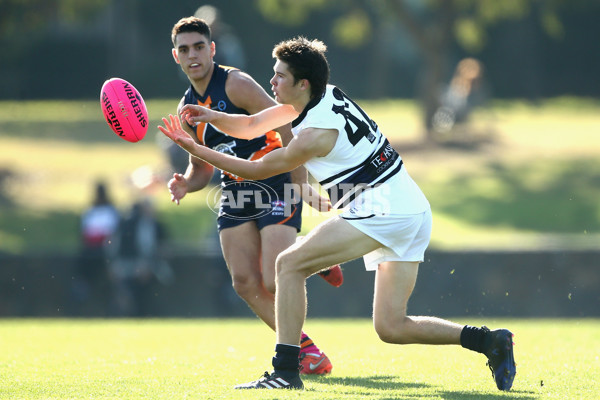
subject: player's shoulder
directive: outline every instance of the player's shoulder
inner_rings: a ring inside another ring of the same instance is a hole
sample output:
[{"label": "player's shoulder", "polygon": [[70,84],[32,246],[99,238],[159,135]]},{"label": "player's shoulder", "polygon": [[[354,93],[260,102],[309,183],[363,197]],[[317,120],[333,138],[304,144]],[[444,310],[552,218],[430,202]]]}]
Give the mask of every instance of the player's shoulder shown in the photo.
[{"label": "player's shoulder", "polygon": [[225,87],[226,93],[230,100],[237,106],[251,113],[255,113],[276,104],[275,102],[259,84],[254,79],[251,75],[241,70],[229,72]]},{"label": "player's shoulder", "polygon": [[235,90],[238,89],[242,89],[250,87],[253,88],[260,85],[256,82],[250,74],[241,70],[229,67],[233,69],[228,70],[226,84],[226,88]]},{"label": "player's shoulder", "polygon": [[328,154],[336,144],[338,135],[338,131],[334,129],[321,128],[315,127],[308,127],[301,130],[294,138],[295,144],[295,148],[308,153],[315,157],[322,157]]}]

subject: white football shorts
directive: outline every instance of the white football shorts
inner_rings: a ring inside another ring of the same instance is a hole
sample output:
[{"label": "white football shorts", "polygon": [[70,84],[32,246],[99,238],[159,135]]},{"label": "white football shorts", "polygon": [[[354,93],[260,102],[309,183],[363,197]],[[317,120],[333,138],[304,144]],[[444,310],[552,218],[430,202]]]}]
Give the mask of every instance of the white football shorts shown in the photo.
[{"label": "white football shorts", "polygon": [[419,214],[391,215],[380,214],[368,217],[364,216],[360,217],[355,214],[344,212],[340,216],[362,232],[385,245],[363,256],[366,270],[371,271],[377,270],[379,264],[385,261],[400,261],[423,262],[425,251],[430,241],[432,226],[432,214],[430,208]]}]

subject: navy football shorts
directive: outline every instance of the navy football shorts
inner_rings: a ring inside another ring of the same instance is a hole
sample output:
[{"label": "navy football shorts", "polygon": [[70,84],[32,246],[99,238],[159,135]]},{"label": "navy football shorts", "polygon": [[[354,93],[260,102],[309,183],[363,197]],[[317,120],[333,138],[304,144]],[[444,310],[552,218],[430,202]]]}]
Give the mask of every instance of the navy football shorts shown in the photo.
[{"label": "navy football shorts", "polygon": [[249,221],[254,221],[259,230],[268,225],[280,224],[295,227],[298,233],[301,229],[302,201],[297,202],[292,199],[287,199],[290,195],[284,191],[283,184],[275,186],[266,184],[260,181],[244,181],[225,184],[222,188],[220,206],[217,221],[218,231],[237,226]]}]

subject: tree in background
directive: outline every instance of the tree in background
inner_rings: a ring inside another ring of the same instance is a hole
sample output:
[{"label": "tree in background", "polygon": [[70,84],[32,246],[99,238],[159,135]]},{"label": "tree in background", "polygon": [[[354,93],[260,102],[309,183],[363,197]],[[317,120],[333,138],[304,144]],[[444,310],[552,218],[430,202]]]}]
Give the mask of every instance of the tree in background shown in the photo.
[{"label": "tree in background", "polygon": [[0,4],[2,12],[0,12],[0,40],[10,39],[15,40],[17,36],[26,32],[29,34],[41,34],[50,29],[55,29],[55,23],[59,20],[75,24],[84,24],[92,19],[110,4],[112,0],[88,0],[84,1],[76,0],[30,0],[26,1],[18,0],[0,0]]},{"label": "tree in background", "polygon": [[447,73],[454,67],[451,63],[453,51],[457,46],[467,53],[476,54],[486,47],[488,30],[501,21],[522,19],[534,15],[546,34],[559,39],[564,32],[559,16],[560,7],[589,5],[591,0],[437,0],[347,0],[332,2],[324,0],[256,0],[257,7],[265,17],[273,22],[294,26],[299,26],[306,22],[313,13],[329,12],[337,15],[331,22],[332,35],[337,45],[349,48],[357,48],[370,45],[368,56],[372,59],[370,71],[364,71],[374,90],[394,82],[392,72],[385,68],[390,58],[398,55],[399,48],[395,44],[399,26],[418,52],[421,61],[419,89],[419,97],[422,107],[426,139],[436,140],[432,120],[441,103],[440,94],[447,83]]}]

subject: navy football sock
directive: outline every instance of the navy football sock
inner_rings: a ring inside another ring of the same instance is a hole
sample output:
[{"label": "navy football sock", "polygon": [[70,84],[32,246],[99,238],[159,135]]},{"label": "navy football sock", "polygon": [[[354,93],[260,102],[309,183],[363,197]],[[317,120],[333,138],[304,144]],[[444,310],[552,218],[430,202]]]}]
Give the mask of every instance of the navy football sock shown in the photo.
[{"label": "navy football sock", "polygon": [[275,349],[276,353],[272,360],[272,364],[274,368],[274,371],[284,378],[292,378],[299,375],[299,359],[300,347],[298,346],[282,344],[277,344]]},{"label": "navy football sock", "polygon": [[481,353],[484,353],[487,346],[487,334],[489,331],[482,328],[466,325],[461,332],[460,341],[461,346],[468,349]]}]

